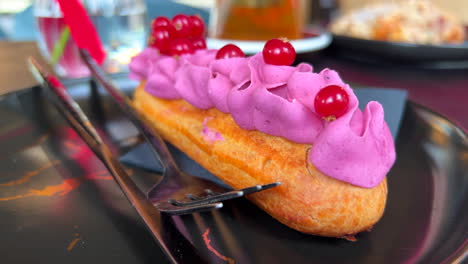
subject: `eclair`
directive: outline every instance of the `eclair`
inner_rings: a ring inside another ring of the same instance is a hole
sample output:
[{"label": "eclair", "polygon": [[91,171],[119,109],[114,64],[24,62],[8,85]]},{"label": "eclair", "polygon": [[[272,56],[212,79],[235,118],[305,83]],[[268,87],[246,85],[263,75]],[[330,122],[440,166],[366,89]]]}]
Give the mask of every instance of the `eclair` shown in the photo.
[{"label": "eclair", "polygon": [[352,89],[342,81],[337,72],[329,69],[314,73],[312,65],[301,63],[296,66],[276,65],[269,53],[261,52],[250,57],[236,56],[219,56],[220,50],[200,49],[176,56],[161,53],[156,47],[149,47],[133,58],[130,64],[131,77],[141,81],[133,96],[134,107],[149,121],[156,132],[228,185],[235,189],[280,181],[281,185],[272,189],[250,195],[247,198],[278,221],[298,231],[309,234],[332,237],[344,237],[368,230],[382,217],[386,205],[387,193],[386,175],[395,161],[395,150],[392,136],[385,121],[383,107],[377,102],[371,102],[361,111],[358,107],[359,102]]}]

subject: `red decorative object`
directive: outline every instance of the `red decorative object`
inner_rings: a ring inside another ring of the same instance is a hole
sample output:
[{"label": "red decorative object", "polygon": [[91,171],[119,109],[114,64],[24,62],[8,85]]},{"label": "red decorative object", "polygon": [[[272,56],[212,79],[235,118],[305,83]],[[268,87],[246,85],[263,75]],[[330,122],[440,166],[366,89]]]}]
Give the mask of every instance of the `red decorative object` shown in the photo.
[{"label": "red decorative object", "polygon": [[193,15],[188,17],[190,22],[191,28],[191,36],[195,38],[200,37],[200,38],[204,36],[205,28],[205,26],[203,20],[198,16]]},{"label": "red decorative object", "polygon": [[237,46],[233,44],[227,44],[217,51],[216,58],[217,59],[221,59],[239,57],[245,57],[245,55],[243,51]]},{"label": "red decorative object", "polygon": [[205,39],[201,37],[197,37],[195,38],[190,38],[191,43],[194,50],[202,49],[206,49],[207,48]]},{"label": "red decorative object", "polygon": [[282,39],[272,39],[267,41],[263,49],[263,55],[265,63],[275,65],[284,65],[288,66],[292,64],[296,57],[296,53],[294,48],[290,42],[286,40]]},{"label": "red decorative object", "polygon": [[316,113],[328,121],[332,121],[341,116],[345,113],[348,107],[349,101],[349,97],[346,91],[342,87],[335,85],[331,85],[321,89],[316,95],[314,105]]},{"label": "red decorative object", "polygon": [[99,36],[86,11],[84,7],[79,0],[57,0],[58,3],[63,14],[64,19],[70,30],[70,32],[75,42],[79,48],[86,49],[90,54],[96,61],[98,63],[102,65],[104,61],[106,56],[105,51],[101,42]]},{"label": "red decorative object", "polygon": [[166,17],[161,16],[159,17],[158,17],[153,20],[151,25],[153,29],[159,26],[166,26],[171,25],[171,21]]},{"label": "red decorative object", "polygon": [[171,41],[170,48],[170,55],[177,56],[178,56],[185,54],[190,54],[194,52],[194,50],[191,43],[188,39],[182,38],[177,38],[179,39],[174,39]]},{"label": "red decorative object", "polygon": [[174,27],[170,24],[169,25],[163,26],[156,26],[153,30],[150,37],[149,41],[149,45],[156,48],[160,51],[161,54],[169,55],[170,53],[170,48],[171,42],[174,37],[175,33]]},{"label": "red decorative object", "polygon": [[187,38],[191,36],[192,28],[191,23],[188,16],[187,16],[183,14],[178,14],[172,18],[172,23],[175,28],[176,32],[176,37],[181,38]]}]

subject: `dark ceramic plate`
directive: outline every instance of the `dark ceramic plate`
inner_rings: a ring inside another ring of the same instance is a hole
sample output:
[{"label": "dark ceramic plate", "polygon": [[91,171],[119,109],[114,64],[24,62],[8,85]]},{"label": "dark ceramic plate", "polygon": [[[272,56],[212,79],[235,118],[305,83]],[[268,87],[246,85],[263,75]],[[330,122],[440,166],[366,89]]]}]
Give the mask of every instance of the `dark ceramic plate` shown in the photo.
[{"label": "dark ceramic plate", "polygon": [[[468,141],[465,133],[441,116],[409,102],[397,142],[398,160],[388,177],[389,191],[388,203],[384,216],[371,232],[357,235],[358,242],[350,242],[343,239],[324,238],[301,234],[282,225],[244,199],[229,202],[219,211],[171,218],[176,229],[167,232],[181,232],[193,242],[200,254],[213,263],[440,263],[461,263],[468,258]],[[0,166],[2,173],[0,180],[1,258],[3,263],[164,263],[168,262],[134,211],[104,168],[50,104],[45,101],[39,89],[33,88],[5,96],[0,100]],[[123,153],[139,141],[134,130],[105,95],[78,82],[69,85],[71,93],[80,103],[100,130],[115,147],[116,151]],[[131,173],[141,188],[147,188],[158,180],[158,176],[132,168]],[[135,84],[127,81],[120,83],[121,87],[132,88]]]},{"label": "dark ceramic plate", "polygon": [[458,45],[422,45],[382,41],[370,40],[356,38],[338,35],[333,36],[332,46],[344,54],[346,54],[350,57],[361,60],[376,60],[388,62],[393,62],[419,64],[423,66],[431,66],[447,67],[451,65],[453,67],[466,65],[468,68],[468,41]]}]

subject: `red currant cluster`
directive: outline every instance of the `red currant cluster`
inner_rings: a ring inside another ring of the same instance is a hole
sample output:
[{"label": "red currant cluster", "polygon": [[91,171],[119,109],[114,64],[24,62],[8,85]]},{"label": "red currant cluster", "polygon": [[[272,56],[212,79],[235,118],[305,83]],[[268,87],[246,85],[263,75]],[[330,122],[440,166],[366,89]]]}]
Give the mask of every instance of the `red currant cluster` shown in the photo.
[{"label": "red currant cluster", "polygon": [[204,38],[205,30],[205,26],[203,21],[200,17],[193,15],[189,16],[182,14],[178,14],[170,20],[166,17],[157,17],[152,22],[152,30],[149,41],[149,46],[157,48],[161,54],[175,56],[179,56],[183,54],[190,54],[199,49],[206,49],[206,43]]},{"label": "red currant cluster", "polygon": [[[348,108],[349,101],[349,97],[346,91],[342,87],[335,85],[330,85],[323,88],[316,95],[314,104],[316,113],[321,117],[327,121],[332,121],[345,114]],[[292,64],[297,56],[293,45],[285,39],[271,39],[265,43],[262,53],[265,63],[273,65],[284,65],[288,66]],[[233,44],[228,44],[217,51],[216,59],[220,59],[238,57],[245,57],[245,55],[239,47]]]},{"label": "red currant cluster", "polygon": [[[284,65],[288,66],[292,64],[295,60],[296,54],[295,50],[291,43],[285,39],[271,39],[265,43],[262,53],[265,61],[265,63],[275,65]],[[233,44],[228,44],[219,49],[216,55],[216,59],[230,58],[237,57],[245,57],[244,52],[237,46]]]},{"label": "red currant cluster", "polygon": [[[149,45],[158,49],[161,54],[175,56],[179,56],[183,54],[190,54],[199,49],[206,49],[206,43],[204,38],[205,30],[205,26],[201,18],[197,16],[188,16],[180,14],[175,16],[170,20],[165,17],[158,17],[152,21],[152,31],[149,42]],[[332,121],[341,116],[345,113],[348,107],[349,99],[348,95],[342,87],[335,85],[330,85],[320,90],[315,98],[315,109],[318,115],[328,121]],[[296,53],[294,48],[290,42],[285,39],[271,39],[265,43],[262,53],[265,63],[273,65],[283,65],[287,66],[292,65],[296,57]],[[216,59],[222,59],[240,57],[245,57],[244,52],[237,46],[233,44],[227,44],[217,51],[216,55]]]}]

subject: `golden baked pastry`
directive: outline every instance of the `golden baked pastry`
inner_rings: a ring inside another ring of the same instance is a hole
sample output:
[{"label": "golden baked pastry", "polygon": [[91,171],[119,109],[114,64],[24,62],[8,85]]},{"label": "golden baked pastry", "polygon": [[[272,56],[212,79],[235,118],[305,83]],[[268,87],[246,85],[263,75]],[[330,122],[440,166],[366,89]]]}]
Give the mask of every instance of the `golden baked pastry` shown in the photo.
[{"label": "golden baked pastry", "polygon": [[356,233],[370,229],[383,215],[387,197],[386,175],[395,161],[395,149],[392,135],[384,119],[384,109],[378,102],[370,101],[361,112],[358,98],[350,87],[342,81],[337,72],[327,68],[315,74],[312,65],[304,63],[292,67],[296,54],[293,45],[284,39],[274,39],[267,41],[262,52],[246,58],[241,48],[231,44],[216,50],[206,49],[197,42],[190,44],[194,37],[171,39],[170,26],[157,26],[152,30],[156,40],[130,62],[131,77],[140,81],[140,86],[135,91],[133,100],[134,106],[160,135],[228,185],[235,189],[276,182],[281,182],[280,186],[246,197],[281,223],[301,232],[324,236],[349,238]]},{"label": "golden baked pastry", "polygon": [[399,1],[383,2],[376,4],[372,4],[362,8],[351,11],[339,17],[331,23],[330,29],[334,34],[366,39],[407,43],[420,44],[455,44],[465,42],[465,32],[462,23],[456,18],[450,14],[439,8],[429,1],[421,0],[411,0],[409,1]]},{"label": "golden baked pastry", "polygon": [[[134,93],[134,107],[150,121],[154,129],[168,141],[233,188],[242,188],[254,185],[280,181],[281,185],[273,189],[251,195],[247,198],[282,223],[301,232],[323,236],[342,237],[370,229],[381,217],[384,211],[387,195],[387,184],[385,179],[375,188],[361,188],[327,176],[318,171],[307,159],[307,153],[313,146],[295,143],[280,137],[272,136],[259,131],[241,129],[230,115],[213,108],[206,110],[198,109],[181,99],[175,100],[161,99],[146,93],[143,81]],[[206,126],[222,134],[224,140],[213,143],[204,139],[202,131]]]}]

